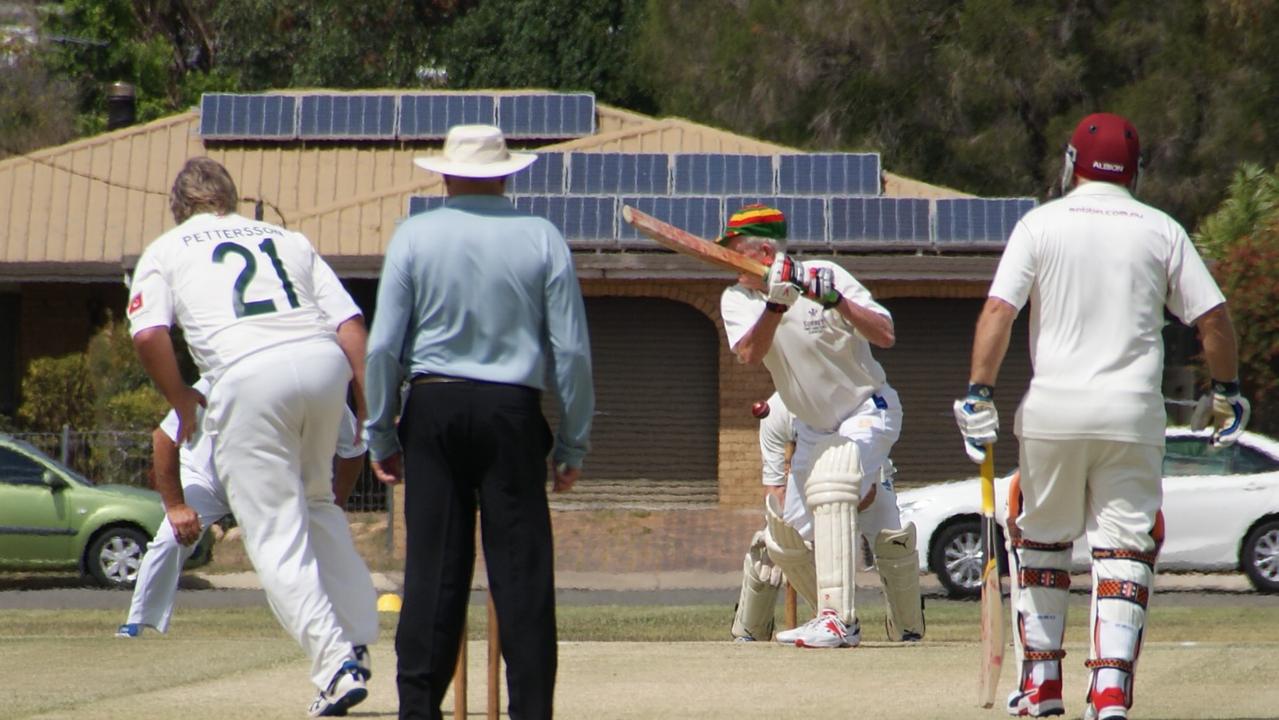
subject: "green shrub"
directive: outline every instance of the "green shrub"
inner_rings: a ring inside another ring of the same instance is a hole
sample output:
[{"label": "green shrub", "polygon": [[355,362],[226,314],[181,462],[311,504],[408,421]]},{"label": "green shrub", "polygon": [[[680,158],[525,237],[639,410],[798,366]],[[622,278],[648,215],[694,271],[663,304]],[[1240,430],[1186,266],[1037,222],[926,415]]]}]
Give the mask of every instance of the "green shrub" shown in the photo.
[{"label": "green shrub", "polygon": [[65,424],[78,431],[93,428],[95,393],[84,354],[78,353],[59,357],[37,358],[30,363],[22,383],[22,403],[18,411],[18,418],[27,430],[35,432],[59,432]]},{"label": "green shrub", "polygon": [[1279,432],[1279,409],[1266,401],[1279,396],[1279,309],[1279,222],[1273,222],[1231,243],[1213,271],[1226,295],[1239,340],[1240,374],[1244,393],[1253,402],[1253,418],[1249,428],[1268,433]]}]

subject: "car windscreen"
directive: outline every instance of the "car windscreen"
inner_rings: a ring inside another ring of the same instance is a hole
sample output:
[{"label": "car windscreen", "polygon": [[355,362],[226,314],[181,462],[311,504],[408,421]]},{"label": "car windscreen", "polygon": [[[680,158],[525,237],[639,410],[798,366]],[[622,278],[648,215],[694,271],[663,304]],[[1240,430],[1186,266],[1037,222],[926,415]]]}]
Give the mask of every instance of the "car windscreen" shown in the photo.
[{"label": "car windscreen", "polygon": [[75,471],[53,460],[33,445],[17,438],[6,437],[4,443],[0,447],[4,452],[0,454],[7,460],[0,460],[0,474],[6,471],[7,463],[15,466],[25,466],[28,473],[32,472],[31,467],[37,467],[35,478],[33,482],[43,482],[43,474],[46,466],[50,466],[74,480],[86,485],[95,485],[92,481]]},{"label": "car windscreen", "polygon": [[1279,463],[1273,458],[1252,448],[1239,444],[1219,448],[1210,446],[1207,438],[1202,436],[1167,437],[1163,471],[1164,477],[1251,474],[1270,472],[1279,469]]}]

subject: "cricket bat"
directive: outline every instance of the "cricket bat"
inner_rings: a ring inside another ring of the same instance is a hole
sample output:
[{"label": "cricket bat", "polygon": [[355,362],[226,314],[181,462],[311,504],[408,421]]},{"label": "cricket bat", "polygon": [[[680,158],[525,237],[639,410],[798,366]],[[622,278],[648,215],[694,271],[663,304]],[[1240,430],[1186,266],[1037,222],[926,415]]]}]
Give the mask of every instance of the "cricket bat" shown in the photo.
[{"label": "cricket bat", "polygon": [[689,233],[632,207],[623,205],[622,212],[623,219],[645,235],[667,248],[734,272],[755,275],[762,278],[767,275],[768,266],[750,257]]},{"label": "cricket bat", "polygon": [[1001,585],[998,561],[997,532],[995,507],[993,445],[987,444],[985,448],[986,456],[981,466],[983,567],[981,594],[981,662],[978,691],[978,701],[981,707],[989,709],[993,706],[1003,662],[1004,646],[1004,615],[1002,606]]}]

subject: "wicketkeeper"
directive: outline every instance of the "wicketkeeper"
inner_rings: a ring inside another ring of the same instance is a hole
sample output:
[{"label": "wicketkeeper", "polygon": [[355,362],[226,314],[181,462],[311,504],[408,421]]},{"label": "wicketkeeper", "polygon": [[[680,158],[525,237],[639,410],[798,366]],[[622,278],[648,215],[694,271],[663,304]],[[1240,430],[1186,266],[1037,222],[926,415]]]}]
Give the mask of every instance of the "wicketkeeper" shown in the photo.
[{"label": "wicketkeeper", "polygon": [[[756,532],[744,560],[742,586],[731,631],[735,641],[766,640],[773,635],[777,590],[786,579],[815,611],[818,606],[816,596],[816,572],[812,543],[812,516],[786,467],[788,449],[796,440],[795,418],[775,392],[767,401],[767,414],[761,419],[759,439],[763,463],[763,483],[766,489],[764,530]],[[879,481],[858,504],[857,530],[873,550],[885,598],[887,637],[894,641],[921,641],[925,628],[913,523],[902,529],[892,481],[894,472],[891,461],[884,460]],[[795,644],[795,633],[784,631],[776,635],[779,643]]]}]

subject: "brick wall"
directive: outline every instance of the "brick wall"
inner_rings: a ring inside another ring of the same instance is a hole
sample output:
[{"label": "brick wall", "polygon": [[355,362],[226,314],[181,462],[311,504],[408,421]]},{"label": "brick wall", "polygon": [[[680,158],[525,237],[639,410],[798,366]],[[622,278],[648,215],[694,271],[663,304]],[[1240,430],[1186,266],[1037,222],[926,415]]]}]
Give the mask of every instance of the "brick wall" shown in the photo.
[{"label": "brick wall", "polygon": [[721,505],[737,507],[758,505],[762,496],[760,483],[761,465],[758,448],[758,422],[749,414],[752,402],[766,398],[773,390],[772,381],[763,366],[753,367],[740,363],[728,348],[719,311],[719,297],[729,281],[633,281],[584,279],[582,283],[583,294],[588,297],[648,297],[669,299],[687,304],[706,315],[715,325],[719,341],[719,428],[718,460],[719,496]]}]

